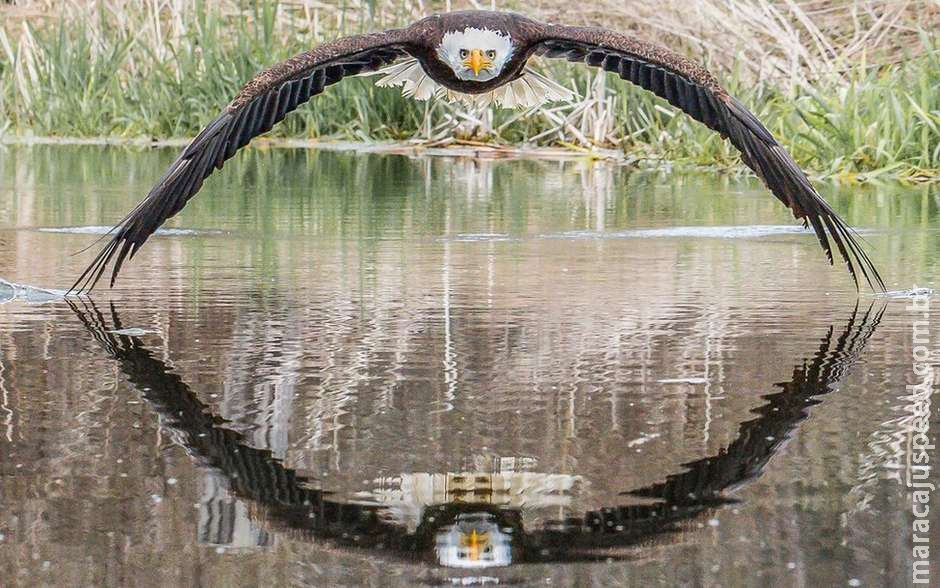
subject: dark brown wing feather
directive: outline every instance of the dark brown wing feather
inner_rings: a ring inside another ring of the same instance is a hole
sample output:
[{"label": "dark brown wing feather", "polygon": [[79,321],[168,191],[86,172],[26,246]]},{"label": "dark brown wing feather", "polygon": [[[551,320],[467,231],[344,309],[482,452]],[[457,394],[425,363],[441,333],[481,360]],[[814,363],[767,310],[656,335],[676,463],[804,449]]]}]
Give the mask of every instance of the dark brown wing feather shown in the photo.
[{"label": "dark brown wing feather", "polygon": [[884,282],[847,225],[816,191],[805,174],[761,122],[736,99],[728,94],[701,65],[661,47],[637,41],[618,33],[601,29],[558,26],[546,26],[533,36],[538,43],[536,53],[546,57],[563,58],[614,72],[624,79],[654,93],[728,139],[741,152],[743,161],[758,175],[777,198],[790,208],[795,217],[812,227],[830,262],[833,258],[831,240],[835,245],[858,286],[859,271],[873,290],[885,291]]},{"label": "dark brown wing feather", "polygon": [[383,33],[349,37],[322,45],[263,71],[245,85],[229,106],[187,146],[149,193],[111,232],[112,237],[70,289],[78,292],[91,290],[102,276],[110,262],[114,262],[110,282],[112,286],[125,260],[133,256],[153,233],[168,219],[177,214],[196,193],[209,175],[255,137],[268,131],[287,114],[345,76],[378,69],[405,55],[405,50],[409,43],[410,30],[394,30]]}]

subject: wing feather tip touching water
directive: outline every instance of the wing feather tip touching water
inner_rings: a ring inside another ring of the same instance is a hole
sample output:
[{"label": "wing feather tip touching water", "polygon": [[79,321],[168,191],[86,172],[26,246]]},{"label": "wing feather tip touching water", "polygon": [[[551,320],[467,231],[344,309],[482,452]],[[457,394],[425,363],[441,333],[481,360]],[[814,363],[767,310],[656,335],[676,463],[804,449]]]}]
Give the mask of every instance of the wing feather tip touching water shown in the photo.
[{"label": "wing feather tip touching water", "polygon": [[179,212],[200,188],[207,177],[255,137],[269,130],[289,113],[331,84],[365,70],[378,69],[397,60],[405,54],[402,44],[407,40],[405,31],[397,30],[384,33],[349,37],[325,44],[274,66],[258,74],[243,87],[234,100],[187,145],[144,199],[119,223],[108,233],[112,238],[99,252],[71,287],[69,293],[90,292],[103,276],[109,264],[113,264],[109,283],[112,288],[124,263],[135,255],[151,235],[167,220]]},{"label": "wing feather tip touching water", "polygon": [[873,291],[885,291],[886,287],[879,273],[856,238],[857,234],[819,194],[809,179],[785,148],[779,144],[758,118],[732,96],[726,95],[723,101],[727,106],[729,116],[726,125],[730,141],[741,151],[743,160],[761,179],[770,191],[789,208],[795,217],[814,230],[830,264],[834,265],[835,257],[832,250],[833,243],[852,277],[857,289],[860,288],[859,272]]},{"label": "wing feather tip touching water", "polygon": [[837,248],[858,290],[860,286],[859,272],[874,291],[885,291],[885,285],[876,268],[855,237],[854,232],[817,192],[805,174],[759,119],[739,101],[725,91],[701,65],[658,45],[645,43],[618,33],[602,29],[551,25],[546,28],[539,42],[538,53],[551,58],[560,58],[602,68],[617,74],[623,79],[654,93],[726,138],[741,152],[742,160],[757,174],[772,193],[789,208],[795,217],[813,229],[830,263],[834,262],[832,244]]}]

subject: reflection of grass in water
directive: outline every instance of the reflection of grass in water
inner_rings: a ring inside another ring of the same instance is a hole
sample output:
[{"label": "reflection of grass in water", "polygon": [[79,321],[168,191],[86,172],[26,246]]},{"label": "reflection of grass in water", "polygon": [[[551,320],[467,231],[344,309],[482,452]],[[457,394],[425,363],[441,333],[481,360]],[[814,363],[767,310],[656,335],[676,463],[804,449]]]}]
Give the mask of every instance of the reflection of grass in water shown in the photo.
[{"label": "reflection of grass in water", "polygon": [[[590,225],[590,216],[596,214],[594,198],[604,199],[605,227],[625,228],[684,225],[751,225],[757,217],[776,224],[794,224],[788,212],[755,180],[745,180],[729,174],[670,172],[666,181],[662,174],[602,163],[539,161],[476,161],[471,159],[433,158],[414,159],[396,155],[372,155],[301,149],[253,149],[241,154],[208,180],[203,190],[168,226],[341,238],[388,238],[403,234],[435,238],[444,234],[477,233],[535,234]],[[36,226],[108,226],[131,208],[176,155],[176,148],[149,149],[88,146],[8,147],[0,161],[0,175],[16,186],[43,185],[43,201],[29,205],[42,211],[40,218],[28,221]],[[820,190],[851,225],[862,227],[920,228],[935,223],[939,213],[936,187],[907,188],[893,183],[838,187],[821,181]]]},{"label": "reflection of grass in water", "polygon": [[[294,8],[262,0],[248,7],[195,3],[187,12],[175,13],[173,7],[154,16],[152,7],[134,11],[113,0],[91,20],[78,18],[83,13],[68,9],[58,24],[9,31],[0,38],[0,131],[72,136],[108,135],[170,137],[191,136],[226,104],[239,86],[261,68],[310,47],[312,38],[329,38],[338,30],[353,32],[391,25],[388,14],[404,14],[384,2],[371,3],[365,12],[386,11],[379,20],[351,11],[325,9],[320,20],[300,18]],[[884,68],[869,68],[863,57],[841,64],[812,59],[810,49],[787,45],[786,35],[780,32],[764,44],[804,55],[787,75],[794,79],[830,66],[848,67],[849,74],[823,76],[813,83],[786,84],[797,89],[782,90],[780,82],[752,83],[756,72],[739,70],[722,78],[793,151],[799,162],[822,173],[857,180],[879,175],[912,178],[936,177],[940,167],[940,73],[936,39],[924,33],[919,41],[907,35],[892,46],[878,48],[882,57],[894,59],[908,49],[921,55]],[[735,165],[739,160],[729,144],[656,98],[612,77],[605,90],[591,83],[593,73],[583,67],[554,62],[551,67],[555,76],[601,100],[594,114],[616,113],[617,124],[591,123],[582,135],[598,136],[601,142],[617,142],[634,155],[710,165]],[[351,79],[331,88],[271,131],[275,136],[348,138],[364,140],[421,137],[440,124],[445,134],[479,132],[448,123],[453,107],[405,100],[396,89],[376,89],[368,79]],[[485,132],[500,142],[519,142],[552,130],[556,125],[542,114],[511,122],[519,113],[497,110]],[[718,70],[729,71],[718,38],[705,39],[707,58],[722,62]],[[577,133],[562,131],[547,134],[541,142],[578,141]],[[842,29],[837,21],[824,31],[832,41]],[[319,28],[311,32],[309,22],[319,22]],[[753,69],[752,58],[740,66]],[[689,51],[703,50],[692,42]],[[751,22],[748,31],[762,25]]]},{"label": "reflection of grass in water", "polygon": [[[492,233],[529,238],[572,230],[619,230],[682,226],[743,226],[761,224],[797,226],[787,212],[757,181],[716,173],[697,174],[638,172],[625,167],[600,163],[532,161],[493,162],[443,158],[412,159],[393,155],[368,155],[300,149],[253,149],[241,154],[208,181],[202,192],[167,226],[221,230],[225,234],[173,237],[183,242],[181,265],[192,266],[197,274],[224,266],[265,268],[268,277],[317,267],[322,257],[346,258],[363,265],[363,279],[374,279],[375,268],[389,266],[387,241],[408,238],[418,246],[436,247],[440,236]],[[33,146],[8,148],[0,162],[0,178],[15,188],[22,214],[14,210],[7,222],[24,226],[100,226],[112,224],[131,208],[175,155],[176,148],[152,150],[118,148]],[[935,275],[937,242],[932,233],[921,230],[938,223],[937,185],[909,187],[894,183],[839,187],[822,182],[819,189],[852,226],[877,230],[862,237],[872,244],[873,259],[898,259],[921,275]],[[526,242],[510,241],[492,245],[502,252],[526,252]],[[64,236],[71,252],[91,243],[93,236]],[[451,243],[452,252],[482,250],[490,244]],[[888,236],[909,230],[917,236],[898,240]],[[411,247],[402,256],[415,259]]]}]

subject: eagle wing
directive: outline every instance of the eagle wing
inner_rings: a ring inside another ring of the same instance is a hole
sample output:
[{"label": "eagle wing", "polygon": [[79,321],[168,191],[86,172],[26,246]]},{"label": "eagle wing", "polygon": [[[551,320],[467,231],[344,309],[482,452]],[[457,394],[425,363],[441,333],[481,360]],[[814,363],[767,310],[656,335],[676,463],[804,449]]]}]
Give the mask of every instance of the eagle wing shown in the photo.
[{"label": "eagle wing", "polygon": [[710,73],[697,63],[657,45],[645,43],[606,29],[546,25],[533,36],[534,52],[545,57],[560,58],[582,63],[616,73],[623,79],[652,92],[731,141],[740,152],[744,163],[756,173],[775,196],[789,208],[795,217],[813,229],[830,262],[833,263],[832,242],[837,248],[858,288],[860,272],[873,290],[885,291],[883,280],[849,227],[820,195],[783,146],[779,144],[763,124],[739,101],[724,90]]},{"label": "eagle wing", "polygon": [[405,56],[414,38],[413,29],[396,29],[385,32],[347,37],[321,45],[262,71],[247,83],[220,115],[205,127],[182,152],[148,194],[109,234],[111,238],[77,280],[70,291],[75,292],[90,291],[101,278],[109,263],[114,262],[110,283],[112,287],[125,259],[133,256],[153,233],[168,219],[177,214],[198,191],[207,177],[255,137],[268,131],[290,112],[344,77],[381,68]]}]

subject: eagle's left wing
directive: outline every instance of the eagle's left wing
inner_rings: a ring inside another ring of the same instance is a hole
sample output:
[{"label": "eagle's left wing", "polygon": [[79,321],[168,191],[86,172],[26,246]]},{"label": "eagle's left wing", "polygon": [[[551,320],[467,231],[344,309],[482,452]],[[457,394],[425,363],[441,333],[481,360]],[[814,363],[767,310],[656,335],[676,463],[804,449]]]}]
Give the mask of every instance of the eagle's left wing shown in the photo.
[{"label": "eagle's left wing", "polygon": [[788,207],[796,218],[811,226],[831,264],[833,257],[830,241],[834,242],[858,287],[857,271],[861,273],[873,290],[885,291],[884,284],[878,272],[853,235],[850,228],[817,192],[805,174],[761,122],[740,102],[724,90],[710,73],[700,65],[663,47],[642,42],[619,33],[606,29],[544,25],[532,33],[535,53],[549,58],[561,58],[605,69],[663,98],[692,117],[730,140],[741,153],[743,161],[761,178],[774,195]]}]

